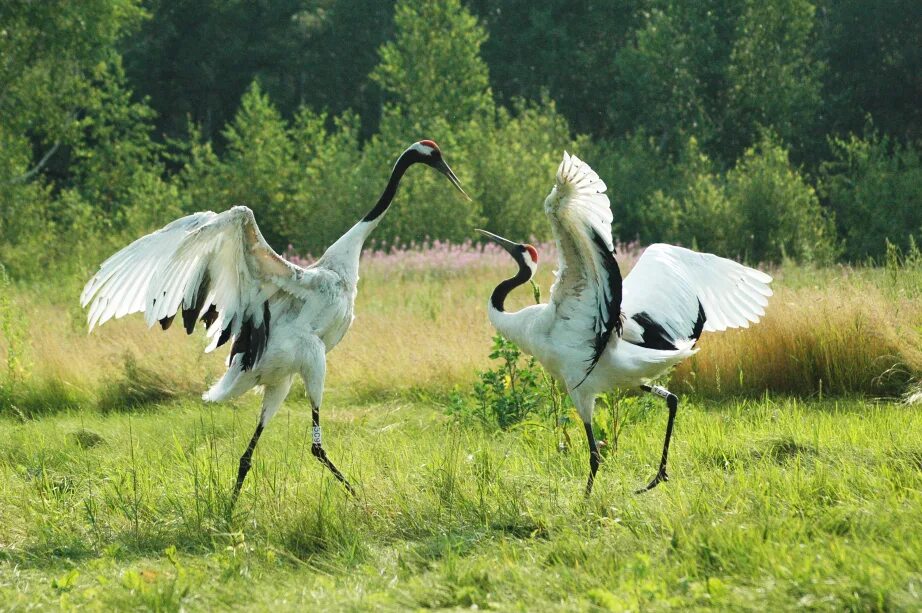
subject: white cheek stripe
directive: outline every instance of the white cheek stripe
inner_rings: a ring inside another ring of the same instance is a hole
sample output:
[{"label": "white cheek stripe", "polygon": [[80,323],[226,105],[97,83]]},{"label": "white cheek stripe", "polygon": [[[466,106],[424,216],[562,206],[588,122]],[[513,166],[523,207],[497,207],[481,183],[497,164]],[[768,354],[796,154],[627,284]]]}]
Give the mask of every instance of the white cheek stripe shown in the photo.
[{"label": "white cheek stripe", "polygon": [[312,440],[314,445],[321,445],[321,426],[313,426]]}]

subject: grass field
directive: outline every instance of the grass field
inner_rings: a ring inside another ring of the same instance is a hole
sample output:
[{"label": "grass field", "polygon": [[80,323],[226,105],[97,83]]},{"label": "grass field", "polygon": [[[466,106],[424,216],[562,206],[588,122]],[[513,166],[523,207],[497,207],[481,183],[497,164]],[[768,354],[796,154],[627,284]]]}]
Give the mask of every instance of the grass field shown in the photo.
[{"label": "grass field", "polygon": [[[350,498],[310,455],[310,418],[303,392],[297,389],[263,436],[245,489],[233,513],[227,507],[236,464],[257,420],[259,397],[251,394],[232,404],[205,405],[196,398],[221,371],[223,355],[202,356],[202,338],[146,330],[138,317],[111,323],[87,337],[77,299],[78,279],[40,286],[5,284],[0,298],[0,568],[0,610],[62,608],[167,610],[224,608],[350,610],[440,608],[655,610],[670,608],[917,610],[922,600],[922,420],[918,407],[900,402],[922,373],[922,271],[784,267],[774,271],[776,293],[765,321],[749,330],[703,337],[701,353],[671,376],[670,386],[683,395],[670,461],[672,481],[643,496],[631,492],[652,477],[662,442],[666,409],[651,399],[625,400],[631,417],[617,442],[608,437],[607,457],[590,500],[582,496],[588,461],[581,424],[566,426],[573,446],[560,452],[561,433],[539,418],[502,432],[446,417],[450,390],[469,391],[478,370],[489,366],[490,328],[483,308],[492,286],[509,271],[506,261],[485,259],[461,270],[416,268],[404,261],[371,258],[364,269],[355,326],[331,356],[324,417],[327,452],[359,488],[358,498]],[[545,265],[539,279],[546,293],[553,267]],[[518,293],[517,305],[530,302],[529,292]]]},{"label": "grass field", "polygon": [[550,431],[528,426],[501,434],[454,427],[428,403],[387,403],[332,407],[326,415],[328,450],[360,489],[352,500],[309,455],[309,412],[303,400],[281,413],[263,439],[251,477],[232,517],[226,510],[236,462],[258,413],[255,396],[232,408],[181,402],[127,415],[74,413],[18,424],[8,420],[0,425],[0,600],[8,610],[57,605],[165,610],[234,607],[341,610],[447,607],[537,610],[550,606],[572,609],[657,610],[672,606],[768,609],[802,607],[829,610],[917,609],[922,590],[922,417],[901,405],[853,401],[799,402],[791,400],[685,404],[680,412],[672,460],[672,481],[643,496],[630,493],[653,474],[663,429],[663,411],[650,411],[624,431],[618,450],[607,457],[591,500],[582,498],[587,456],[581,445],[562,455]]}]

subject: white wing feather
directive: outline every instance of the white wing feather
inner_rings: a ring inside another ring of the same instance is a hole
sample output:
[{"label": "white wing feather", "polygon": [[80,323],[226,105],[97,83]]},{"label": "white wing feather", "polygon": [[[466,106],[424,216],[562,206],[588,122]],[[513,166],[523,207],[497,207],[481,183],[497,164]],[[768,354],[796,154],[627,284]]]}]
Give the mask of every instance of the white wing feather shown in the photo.
[{"label": "white wing feather", "polygon": [[647,248],[625,280],[623,286],[622,309],[627,319],[642,312],[663,327],[673,340],[688,339],[698,318],[699,300],[706,317],[703,330],[708,331],[721,331],[731,328],[747,327],[761,318],[772,292],[769,286],[772,280],[769,275],[738,263],[712,254],[700,253],[672,245],[654,244]]},{"label": "white wing feather", "polygon": [[218,313],[208,333],[213,339],[208,352],[217,346],[220,334],[230,327],[230,335],[236,336],[247,319],[255,326],[262,326],[265,302],[282,288],[294,296],[303,283],[302,278],[310,273],[286,261],[275,253],[262,236],[250,209],[240,206],[222,213],[200,212],[176,220],[160,230],[135,241],[106,260],[81,293],[81,305],[89,306],[88,321],[90,330],[114,318],[137,312],[144,312],[148,326],[172,319],[182,308],[197,319],[212,305]]},{"label": "white wing feather", "polygon": [[592,370],[613,331],[620,327],[621,277],[615,260],[611,229],[612,215],[605,184],[594,170],[580,159],[565,152],[556,176],[556,183],[545,201],[545,211],[551,222],[558,248],[558,268],[555,282],[551,290],[551,302],[556,309],[557,320],[565,328],[573,349],[583,353],[588,373]]}]

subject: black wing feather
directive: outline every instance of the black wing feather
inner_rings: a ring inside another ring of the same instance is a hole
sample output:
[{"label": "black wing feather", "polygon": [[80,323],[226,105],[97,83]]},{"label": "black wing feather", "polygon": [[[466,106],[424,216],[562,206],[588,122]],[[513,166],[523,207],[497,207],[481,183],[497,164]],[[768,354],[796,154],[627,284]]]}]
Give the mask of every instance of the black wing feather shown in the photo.
[{"label": "black wing feather", "polygon": [[[630,317],[642,327],[642,342],[633,344],[642,347],[655,350],[677,350],[676,341],[685,339],[673,339],[661,324],[656,321],[644,310]],[[695,341],[699,339],[706,321],[706,317],[703,307],[699,299],[698,304],[698,311],[696,320],[692,325],[692,330],[687,338]]]},{"label": "black wing feather", "polygon": [[596,317],[596,322],[602,324],[601,329],[593,340],[593,353],[590,359],[586,374],[576,387],[582,384],[596,366],[609,342],[613,333],[622,334],[621,302],[622,298],[622,276],[613,250],[609,249],[604,238],[592,227],[588,228],[594,244],[601,258],[603,267],[608,279],[607,296]]}]

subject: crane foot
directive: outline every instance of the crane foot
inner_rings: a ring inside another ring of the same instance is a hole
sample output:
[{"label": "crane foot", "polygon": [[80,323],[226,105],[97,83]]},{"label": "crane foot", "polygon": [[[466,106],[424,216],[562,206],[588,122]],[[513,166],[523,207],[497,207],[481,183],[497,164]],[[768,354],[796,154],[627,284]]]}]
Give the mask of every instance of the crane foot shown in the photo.
[{"label": "crane foot", "polygon": [[669,479],[668,475],[664,467],[658,471],[656,476],[644,487],[635,491],[634,494],[640,494],[648,491],[652,489],[662,482],[668,481]]}]

